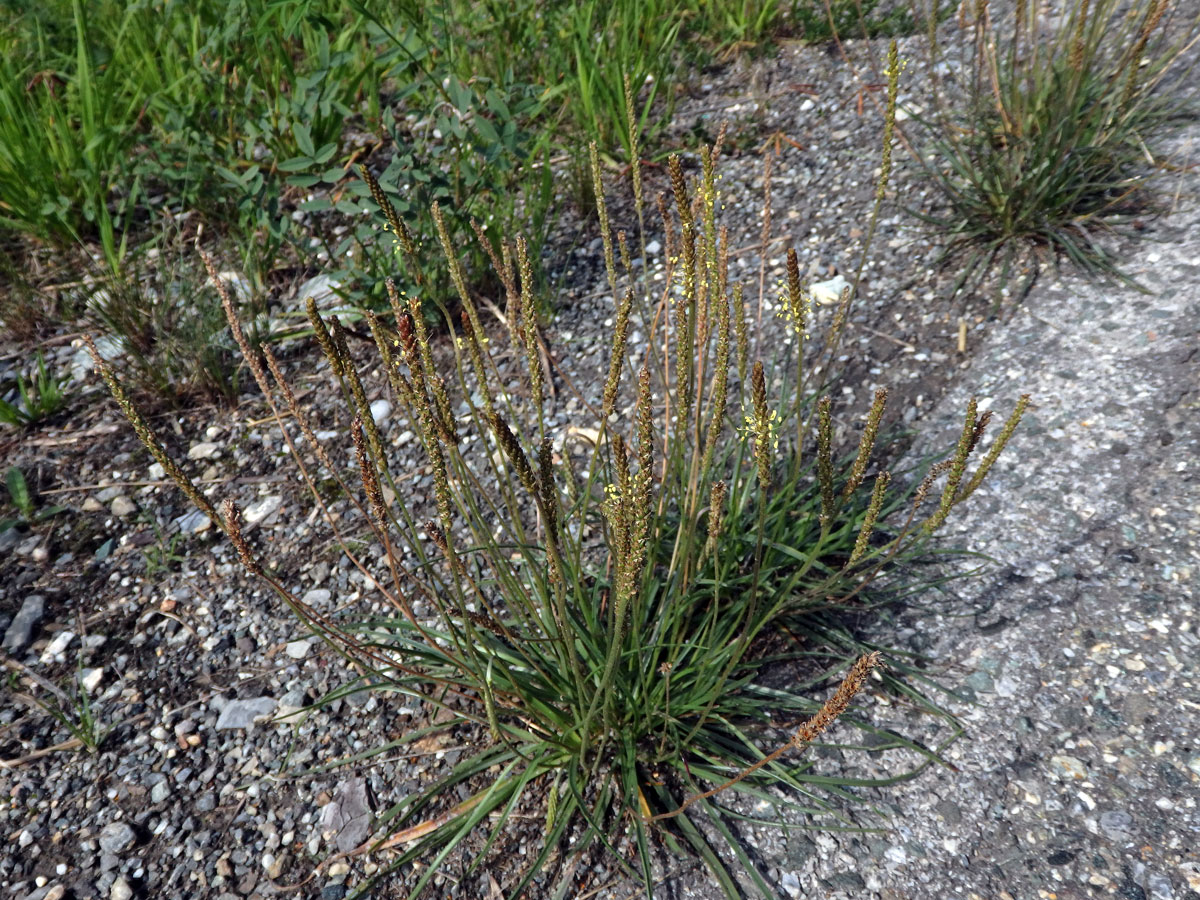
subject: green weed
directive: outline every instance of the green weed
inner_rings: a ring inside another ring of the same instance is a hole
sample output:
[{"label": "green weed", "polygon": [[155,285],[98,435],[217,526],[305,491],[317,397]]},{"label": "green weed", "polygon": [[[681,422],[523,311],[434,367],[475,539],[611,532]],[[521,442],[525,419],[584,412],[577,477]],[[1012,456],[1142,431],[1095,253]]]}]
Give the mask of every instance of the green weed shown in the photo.
[{"label": "green weed", "polygon": [[[69,740],[36,752],[25,759],[32,759],[51,751],[83,748],[92,754],[98,751],[114,728],[102,724],[92,701],[81,656],[77,661],[72,685],[66,691],[17,660],[6,660],[10,669],[7,679],[7,686],[12,697],[32,708],[40,710],[51,717],[72,736]],[[32,687],[40,688],[48,699],[35,693],[25,693],[19,690],[22,673]]]},{"label": "green weed", "polygon": [[22,470],[16,466],[10,466],[5,472],[5,484],[10,504],[19,515],[15,518],[11,517],[0,519],[0,533],[16,528],[25,528],[44,521],[65,510],[64,506],[54,505],[37,509],[37,496],[34,490],[30,488]]},{"label": "green weed", "polygon": [[151,515],[149,522],[154,532],[155,542],[142,551],[145,567],[145,578],[154,578],[169,571],[176,565],[187,560],[186,553],[181,551],[185,536],[181,531],[168,535]]},{"label": "green weed", "polygon": [[32,518],[34,507],[34,499],[22,471],[17,466],[12,466],[6,471],[5,482],[10,502],[26,520]]},{"label": "green weed", "polygon": [[13,403],[0,397],[0,422],[19,428],[35,424],[51,417],[65,406],[67,399],[64,388],[70,378],[51,373],[47,368],[43,354],[39,351],[36,355],[36,369],[28,379],[24,373],[18,373],[14,389],[16,395]]},{"label": "green weed", "polygon": [[[92,236],[99,238],[107,265],[118,268],[126,246],[120,232],[121,220],[139,200],[140,185],[121,176],[136,140],[142,100],[119,68],[102,64],[90,39],[91,17],[83,0],[73,0],[68,18],[74,25],[74,41],[69,53],[51,54],[52,40],[37,20],[31,32],[10,28],[0,33],[0,227],[18,230],[38,239],[67,245]],[[65,78],[55,64],[61,64],[69,73]]]},{"label": "green weed", "polygon": [[84,674],[80,662],[70,691],[56,694],[57,700],[43,700],[34,697],[34,702],[64,728],[78,744],[91,753],[97,753],[113,729],[100,721],[87,688],[84,683]]}]

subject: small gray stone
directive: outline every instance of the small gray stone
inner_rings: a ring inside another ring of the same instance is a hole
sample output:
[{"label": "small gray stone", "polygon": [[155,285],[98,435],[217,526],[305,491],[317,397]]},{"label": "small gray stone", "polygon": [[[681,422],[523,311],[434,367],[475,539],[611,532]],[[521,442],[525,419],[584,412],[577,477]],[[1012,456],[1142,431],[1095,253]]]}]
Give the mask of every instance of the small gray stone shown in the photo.
[{"label": "small gray stone", "polygon": [[1003,668],[1003,662],[999,659],[988,657],[984,657],[979,660],[979,668],[986,672],[994,677],[999,675]]},{"label": "small gray stone", "polygon": [[130,900],[133,896],[133,891],[123,876],[118,875],[113,882],[109,894],[110,900]]},{"label": "small gray stone", "polygon": [[211,526],[211,521],[207,515],[199,510],[193,510],[175,519],[174,523],[182,533],[201,533],[207,531]]},{"label": "small gray stone", "polygon": [[102,828],[97,839],[101,849],[106,853],[114,855],[119,855],[133,846],[136,841],[136,834],[133,828],[125,822],[113,822]]},{"label": "small gray stone", "polygon": [[326,307],[337,304],[341,298],[337,292],[341,286],[341,282],[326,273],[314,277],[300,286],[297,296],[302,306],[311,297],[319,306]]},{"label": "small gray stone", "polygon": [[20,609],[5,632],[3,643],[3,649],[12,653],[17,653],[26,647],[32,639],[34,630],[43,618],[45,611],[44,596],[37,594],[31,594],[25,598]]},{"label": "small gray stone", "polygon": [[1146,880],[1146,887],[1151,900],[1174,900],[1174,894],[1170,879],[1161,873],[1154,872],[1148,874]]},{"label": "small gray stone", "polygon": [[219,450],[219,445],[213,442],[200,442],[189,448],[187,455],[190,460],[210,459],[216,456]]},{"label": "small gray stone", "polygon": [[323,887],[320,896],[321,900],[342,900],[346,895],[346,888],[344,884],[336,883],[332,883]]},{"label": "small gray stone", "polygon": [[1134,818],[1127,812],[1123,810],[1112,810],[1102,814],[1099,818],[1099,826],[1104,835],[1117,843],[1124,843],[1133,839],[1132,827]]},{"label": "small gray stone", "polygon": [[295,714],[300,712],[309,704],[306,692],[300,688],[285,693],[279,700],[276,716],[276,720],[289,724],[294,724],[301,720]]},{"label": "small gray stone", "polygon": [[287,643],[285,647],[285,652],[291,659],[304,659],[308,654],[312,645],[307,638]]},{"label": "small gray stone", "polygon": [[1067,781],[1074,780],[1083,781],[1089,777],[1088,770],[1082,761],[1077,758],[1066,755],[1057,755],[1050,758],[1049,767],[1052,772],[1060,778]]},{"label": "small gray stone", "polygon": [[257,719],[265,718],[272,715],[276,706],[276,701],[272,698],[264,696],[245,700],[232,700],[222,709],[215,726],[216,730],[250,729]]},{"label": "small gray stone", "polygon": [[385,399],[380,399],[370,404],[370,412],[377,425],[384,425],[390,416],[393,408],[391,402]]},{"label": "small gray stone", "polygon": [[170,789],[168,781],[164,780],[154,785],[151,790],[150,796],[152,803],[158,804],[163,802],[170,796]]},{"label": "small gray stone", "polygon": [[836,890],[846,890],[853,896],[859,896],[866,888],[865,882],[861,875],[852,871],[835,873],[828,880],[829,885]]},{"label": "small gray stone", "polygon": [[117,517],[126,517],[132,515],[137,512],[138,508],[128,497],[122,495],[117,497],[113,500],[110,508],[113,515]]},{"label": "small gray stone", "polygon": [[103,680],[104,668],[85,668],[80,674],[80,685],[85,692],[89,695],[93,695]]},{"label": "small gray stone", "polygon": [[1003,698],[1011,698],[1017,695],[1019,687],[1015,680],[1009,677],[1005,676],[996,680],[995,685],[995,691],[997,695]]},{"label": "small gray stone", "polygon": [[[11,528],[0,533],[0,553],[7,554],[14,548],[19,541],[20,533],[16,528]],[[86,504],[85,500],[84,510],[87,511]]]},{"label": "small gray stone", "polygon": [[41,663],[57,662],[61,663],[66,661],[65,652],[77,636],[69,630],[64,630],[57,633],[50,641],[43,650],[40,657]]},{"label": "small gray stone", "polygon": [[331,590],[320,588],[307,591],[301,599],[304,604],[311,606],[321,606],[327,604],[330,600],[332,595]]},{"label": "small gray stone", "polygon": [[794,898],[799,898],[802,894],[801,886],[798,874],[795,872],[784,872],[781,877],[781,886],[788,896]]},{"label": "small gray stone", "polygon": [[952,801],[948,800],[944,800],[936,805],[936,811],[943,819],[947,825],[958,825],[962,820],[962,813],[960,807]]},{"label": "small gray stone", "polygon": [[348,853],[360,845],[370,835],[370,820],[371,816],[365,781],[360,778],[352,778],[338,785],[332,801],[321,808],[320,823],[323,832],[334,832],[336,846],[339,852]]},{"label": "small gray stone", "polygon": [[977,692],[991,692],[995,689],[992,677],[985,671],[980,670],[974,672],[964,680],[965,684]]},{"label": "small gray stone", "polygon": [[246,507],[243,514],[245,521],[252,525],[262,523],[279,511],[283,503],[282,496],[267,496],[261,500]]}]

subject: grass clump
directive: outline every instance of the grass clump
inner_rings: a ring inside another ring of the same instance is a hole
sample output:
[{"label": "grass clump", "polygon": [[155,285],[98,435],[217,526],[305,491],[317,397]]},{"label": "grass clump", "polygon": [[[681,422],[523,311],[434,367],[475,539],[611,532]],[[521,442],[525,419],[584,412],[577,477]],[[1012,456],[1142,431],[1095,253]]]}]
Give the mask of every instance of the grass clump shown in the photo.
[{"label": "grass clump", "polygon": [[[18,427],[29,426],[48,419],[60,411],[67,403],[66,385],[70,377],[54,373],[48,369],[43,354],[39,350],[35,358],[35,366],[29,377],[19,371],[11,390],[6,386],[0,389],[0,423]],[[15,394],[11,402],[3,396],[8,394]]]},{"label": "grass clump", "polygon": [[[1011,436],[1026,406],[1023,399],[969,474],[989,419],[970,403],[955,451],[906,496],[874,462],[886,397],[878,393],[856,448],[841,459],[822,377],[836,357],[853,294],[847,289],[828,328],[818,326],[793,252],[780,300],[786,312],[786,351],[775,359],[754,359],[740,286],[728,282],[728,235],[719,223],[718,146],[702,152],[700,174],[689,180],[679,157],[669,159],[672,194],[663,204],[670,265],[661,295],[633,277],[626,234],[603,229],[604,257],[614,305],[609,372],[595,398],[579,397],[581,411],[567,429],[552,426],[554,370],[540,334],[532,262],[523,238],[504,242],[495,256],[508,307],[487,320],[466,289],[456,249],[444,233],[441,241],[458,315],[437,294],[404,293],[388,282],[389,316],[366,316],[390,388],[416,430],[433,487],[424,497],[399,480],[341,321],[309,309],[311,326],[343,395],[354,470],[348,472],[320,442],[268,345],[253,347],[243,334],[229,293],[218,279],[230,327],[319,508],[346,555],[389,610],[363,621],[333,620],[308,607],[265,563],[242,529],[234,500],[214,504],[173,460],[97,353],[96,363],[142,441],[187,496],[227,533],[243,565],[363,673],[363,684],[425,702],[437,722],[379,750],[454,728],[467,728],[471,750],[422,789],[400,799],[376,821],[380,839],[351,852],[395,850],[391,869],[416,862],[412,896],[422,895],[453,854],[459,878],[472,878],[508,848],[517,814],[539,819],[527,865],[500,873],[504,894],[518,897],[535,882],[570,892],[575,862],[598,849],[653,896],[657,849],[699,858],[730,897],[748,888],[773,895],[767,874],[743,851],[732,830],[746,816],[727,800],[736,794],[813,813],[829,810],[824,793],[841,783],[795,758],[845,712],[880,660],[878,655],[804,649],[828,661],[811,681],[788,688],[767,687],[763,668],[792,654],[779,650],[778,633],[788,622],[820,639],[822,613],[851,603],[878,572],[913,553],[979,485]],[[437,346],[425,322],[430,305],[442,312],[452,340]],[[600,222],[608,222],[595,147],[591,154]],[[373,190],[395,236],[405,227],[386,197]],[[842,683],[823,704],[808,693],[832,676]],[[333,508],[318,483],[334,478],[345,501]],[[894,110],[898,65],[892,48],[888,110]],[[634,193],[641,213],[642,181],[634,165]],[[380,553],[359,552],[364,535]],[[891,166],[886,153],[880,198]]]},{"label": "grass clump", "polygon": [[[1195,89],[1188,83],[1196,62],[1191,52],[1200,33],[1200,14],[1190,14],[1168,0],[1075,0],[1064,5],[1061,15],[1051,17],[1033,0],[1017,0],[1011,15],[1000,16],[984,1],[960,6],[958,25],[963,38],[964,76],[941,78],[935,86],[936,107],[920,119],[929,136],[926,171],[946,201],[947,211],[939,215],[919,214],[951,235],[948,253],[963,253],[966,261],[953,292],[1002,260],[1002,284],[1021,250],[1032,245],[1056,260],[1065,257],[1092,275],[1121,276],[1118,261],[1101,246],[1100,235],[1127,225],[1153,204],[1146,188],[1164,163],[1154,155],[1154,142],[1195,105]],[[932,61],[954,69],[932,28],[929,35]],[[1037,272],[1034,266],[1024,287],[1026,292]]]},{"label": "grass clump", "polygon": [[[108,351],[126,383],[138,391],[180,409],[195,401],[214,402],[227,406],[236,401],[241,383],[236,346],[228,335],[225,312],[205,288],[207,273],[183,246],[177,224],[166,223],[159,246],[148,258],[132,260],[118,275],[98,274],[89,290],[85,318],[111,336],[112,345]],[[245,326],[261,339],[267,332],[266,310],[247,279],[236,272],[222,272],[221,277],[232,286],[241,311],[253,320]]]}]

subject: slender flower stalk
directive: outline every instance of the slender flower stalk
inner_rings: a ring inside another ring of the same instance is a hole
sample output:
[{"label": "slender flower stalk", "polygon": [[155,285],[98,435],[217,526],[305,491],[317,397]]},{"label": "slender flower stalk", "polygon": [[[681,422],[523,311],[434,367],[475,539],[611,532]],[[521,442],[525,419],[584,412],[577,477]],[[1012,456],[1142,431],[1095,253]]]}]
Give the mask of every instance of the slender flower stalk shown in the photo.
[{"label": "slender flower stalk", "polygon": [[955,499],[955,503],[963,502],[972,495],[982,482],[1009,442],[1025,412],[1031,403],[1030,394],[1024,394],[1019,399],[1013,411],[992,444],[987,454],[972,477]]},{"label": "slender flower stalk", "polygon": [[735,284],[733,291],[733,310],[735,331],[737,342],[737,361],[739,377],[739,383],[745,384],[749,362],[749,331],[741,284]]},{"label": "slender flower stalk", "polygon": [[600,225],[606,271],[612,296],[616,303],[619,296],[617,286],[617,279],[611,229],[607,207],[597,145],[594,141],[589,144],[589,162],[596,207]]},{"label": "slender flower stalk", "polygon": [[673,259],[678,251],[673,219],[668,209],[666,193],[660,192],[656,197],[656,201],[660,214],[663,226],[664,240],[664,251],[668,259]]},{"label": "slender flower stalk", "polygon": [[847,566],[852,567],[858,563],[868,548],[869,542],[880,513],[890,479],[890,473],[884,471],[877,476],[868,507]]},{"label": "slender flower stalk", "polygon": [[834,500],[833,469],[832,464],[832,435],[831,398],[827,395],[822,397],[818,404],[818,439],[817,472],[821,498],[821,519],[824,527],[828,527],[832,519]]},{"label": "slender flower stalk", "polygon": [[[387,462],[381,435],[374,417],[365,389],[353,360],[346,354],[343,359],[343,372],[364,430],[372,458],[381,469],[387,471]],[[340,332],[344,335],[340,325],[334,316],[335,333]],[[341,345],[345,346],[344,336]]]},{"label": "slender flower stalk", "polygon": [[626,356],[626,345],[633,300],[633,290],[628,288],[618,307],[614,328],[609,370],[604,386],[602,406],[602,418],[606,421],[613,415],[620,384],[620,378]]},{"label": "slender flower stalk", "polygon": [[411,234],[398,215],[393,205],[374,176],[366,165],[359,165],[359,171],[367,185],[373,200],[383,213],[386,219],[385,230],[390,230],[393,234],[399,250],[408,261],[413,280],[420,286],[423,282],[423,275],[415,242]]},{"label": "slender flower stalk", "polygon": [[306,300],[306,311],[316,339],[328,362],[334,375],[340,378],[343,374],[343,361],[334,344],[333,340],[323,319],[318,312],[315,300],[310,296]]},{"label": "slender flower stalk", "polygon": [[253,553],[241,527],[241,512],[233,500],[226,498],[221,505],[221,513],[225,530],[238,555],[241,562],[247,571],[255,575],[263,575],[263,569],[261,564]]},{"label": "slender flower stalk", "polygon": [[772,459],[772,451],[777,445],[777,440],[773,434],[774,416],[768,406],[764,370],[761,362],[756,361],[752,370],[751,383],[751,393],[754,413],[752,424],[755,442],[754,453],[759,484],[761,492],[765,494],[770,486]]},{"label": "slender flower stalk", "polygon": [[951,460],[946,482],[938,508],[925,524],[924,528],[927,533],[931,533],[942,525],[955,502],[960,484],[967,465],[968,458],[974,444],[978,441],[977,427],[977,399],[972,396],[968,402],[963,429]]},{"label": "slender flower stalk", "polygon": [[825,702],[817,713],[798,728],[789,742],[740,772],[735,777],[712,789],[691,795],[676,809],[650,817],[650,821],[660,821],[678,816],[695,803],[707,799],[733,787],[764,767],[772,763],[790,749],[801,749],[810,744],[833,724],[849,707],[851,701],[862,689],[870,673],[880,663],[880,654],[875,652],[860,658],[850,670],[833,696]]},{"label": "slender flower stalk", "polygon": [[876,392],[859,444],[857,454],[841,496],[843,501],[847,500],[860,486],[868,464],[871,453],[878,435],[879,426],[886,404],[887,388],[879,388]]},{"label": "slender flower stalk", "polygon": [[99,352],[91,335],[84,334],[83,339],[88,352],[119,407],[131,424],[137,437],[161,466],[165,473],[197,508],[222,529],[226,528],[224,517],[219,515],[212,504],[180,467],[131,401],[110,367]]},{"label": "slender flower stalk", "polygon": [[531,389],[533,397],[534,408],[540,412],[544,406],[544,374],[540,352],[536,303],[533,284],[532,267],[524,237],[518,236],[516,240],[516,250],[521,282],[520,302],[522,319],[522,333]]}]

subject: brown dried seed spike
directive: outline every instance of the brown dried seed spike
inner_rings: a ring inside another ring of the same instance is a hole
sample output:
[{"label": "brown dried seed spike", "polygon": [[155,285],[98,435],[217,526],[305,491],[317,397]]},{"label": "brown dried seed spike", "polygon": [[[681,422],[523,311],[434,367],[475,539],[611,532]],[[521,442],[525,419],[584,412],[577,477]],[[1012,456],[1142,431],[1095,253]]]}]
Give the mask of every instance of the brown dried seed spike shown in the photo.
[{"label": "brown dried seed spike", "polygon": [[675,199],[676,208],[682,223],[686,227],[692,227],[694,223],[686,183],[682,168],[682,163],[678,155],[672,154],[668,159],[668,166],[671,184]]},{"label": "brown dried seed spike", "polygon": [[260,563],[256,560],[242,531],[240,510],[232,499],[227,498],[221,502],[221,511],[226,531],[238,554],[240,560],[245,568],[254,575],[262,575],[263,571]]},{"label": "brown dried seed spike", "polygon": [[331,369],[336,377],[341,377],[343,370],[343,364],[332,337],[323,319],[320,315],[315,300],[309,296],[306,300],[306,311],[316,339],[330,365]]},{"label": "brown dried seed spike", "polygon": [[973,452],[981,439],[992,416],[992,412],[989,410],[983,413],[976,424],[970,439],[968,449],[968,453]]},{"label": "brown dried seed spike", "polygon": [[860,658],[851,669],[833,696],[827,700],[819,711],[796,731],[791,740],[792,746],[799,748],[811,742],[830,727],[839,716],[846,711],[854,697],[860,692],[872,670],[879,665],[880,653],[876,651]]},{"label": "brown dried seed spike", "polygon": [[818,454],[817,467],[822,509],[821,518],[823,523],[830,523],[834,501],[832,455],[832,432],[831,399],[827,394],[818,402]]}]

